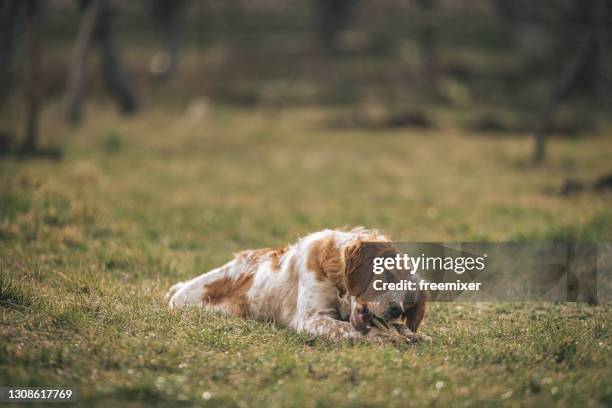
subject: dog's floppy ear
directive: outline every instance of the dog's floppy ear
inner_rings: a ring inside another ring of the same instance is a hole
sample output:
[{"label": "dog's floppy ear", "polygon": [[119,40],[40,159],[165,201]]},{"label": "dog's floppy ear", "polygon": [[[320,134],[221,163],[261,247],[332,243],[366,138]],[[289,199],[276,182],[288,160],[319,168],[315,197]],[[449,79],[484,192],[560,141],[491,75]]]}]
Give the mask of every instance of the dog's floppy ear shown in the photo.
[{"label": "dog's floppy ear", "polygon": [[369,287],[370,282],[373,276],[373,269],[374,259],[378,257],[383,258],[394,256],[398,253],[397,249],[391,244],[387,242],[362,242],[360,241],[347,247],[345,251],[345,280],[349,293],[354,296],[358,296],[364,293]]},{"label": "dog's floppy ear", "polygon": [[405,309],[402,315],[402,319],[411,331],[416,333],[419,326],[424,316],[426,308],[426,304],[428,300],[428,295],[426,291],[419,291],[418,293],[416,302],[409,304],[405,304],[404,307]]},{"label": "dog's floppy ear", "polygon": [[347,247],[345,251],[345,280],[349,294],[353,296],[358,296],[367,290],[370,281],[372,277],[372,271],[370,263],[364,249],[364,245],[362,242],[358,242]]}]

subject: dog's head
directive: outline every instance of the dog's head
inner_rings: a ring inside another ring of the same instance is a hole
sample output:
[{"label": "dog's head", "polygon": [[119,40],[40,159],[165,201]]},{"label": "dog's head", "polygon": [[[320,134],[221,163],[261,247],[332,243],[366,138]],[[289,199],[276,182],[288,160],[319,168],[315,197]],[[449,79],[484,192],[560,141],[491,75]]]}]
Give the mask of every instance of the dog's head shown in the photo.
[{"label": "dog's head", "polygon": [[406,325],[411,331],[416,332],[424,316],[428,293],[416,290],[389,291],[379,292],[374,290],[371,284],[374,276],[386,282],[398,282],[404,279],[416,280],[416,275],[409,275],[407,271],[386,268],[381,274],[374,275],[373,270],[374,259],[378,257],[395,257],[399,252],[390,242],[376,242],[372,243],[358,242],[347,247],[345,251],[345,276],[346,286],[351,299],[351,308],[350,321],[354,328],[364,334],[368,332],[372,326],[374,319],[381,320],[388,324],[397,323]]}]

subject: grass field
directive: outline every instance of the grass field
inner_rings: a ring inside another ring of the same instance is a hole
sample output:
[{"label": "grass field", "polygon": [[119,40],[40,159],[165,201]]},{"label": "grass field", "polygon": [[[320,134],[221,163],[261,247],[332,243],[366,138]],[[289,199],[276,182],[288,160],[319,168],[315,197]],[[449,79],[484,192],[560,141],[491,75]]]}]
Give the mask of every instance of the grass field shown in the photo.
[{"label": "grass field", "polygon": [[529,164],[531,140],[520,136],[472,135],[441,126],[435,131],[334,129],[324,126],[331,112],[305,109],[271,112],[215,108],[197,123],[177,111],[151,106],[145,114],[131,119],[119,118],[108,106],[90,106],[88,122],[74,130],[58,122],[54,108],[48,109],[43,124],[48,143],[63,143],[66,152],[62,160],[0,158],[0,385],[64,385],[78,388],[80,405],[105,406],[120,402],[135,406],[209,405],[214,406],[422,406],[515,405],[612,406],[611,306],[605,303],[592,307],[582,304],[432,304],[420,329],[434,340],[400,348],[395,346],[334,344],[296,334],[274,324],[223,317],[195,310],[170,314],[162,297],[170,284],[201,273],[226,261],[235,250],[279,245],[321,228],[355,225],[382,228],[398,241],[485,241],[569,239],[612,240],[612,196],[588,193],[565,197],[555,194],[566,177],[590,179],[610,171],[612,144],[609,126],[588,137],[551,141],[548,162],[537,168]]}]

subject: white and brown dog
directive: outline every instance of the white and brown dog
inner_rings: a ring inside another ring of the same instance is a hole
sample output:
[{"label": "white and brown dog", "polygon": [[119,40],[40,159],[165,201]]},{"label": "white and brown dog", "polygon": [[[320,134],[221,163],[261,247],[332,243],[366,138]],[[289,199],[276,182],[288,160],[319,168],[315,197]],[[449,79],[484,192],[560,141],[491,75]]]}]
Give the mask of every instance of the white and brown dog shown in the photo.
[{"label": "white and brown dog", "polygon": [[[349,231],[329,229],[314,233],[300,239],[295,244],[278,249],[247,250],[237,253],[233,260],[221,267],[203,274],[191,280],[175,284],[168,292],[169,306],[173,309],[190,306],[200,306],[237,316],[278,322],[296,331],[335,340],[343,339],[373,341],[413,341],[417,339],[416,331],[425,313],[426,293],[403,293],[381,298],[375,302],[365,296],[372,277],[371,261],[373,256],[392,256],[398,253],[387,237],[375,230],[357,228]],[[395,271],[387,270],[384,275],[393,281]],[[365,250],[367,243],[376,243],[370,246]]]}]

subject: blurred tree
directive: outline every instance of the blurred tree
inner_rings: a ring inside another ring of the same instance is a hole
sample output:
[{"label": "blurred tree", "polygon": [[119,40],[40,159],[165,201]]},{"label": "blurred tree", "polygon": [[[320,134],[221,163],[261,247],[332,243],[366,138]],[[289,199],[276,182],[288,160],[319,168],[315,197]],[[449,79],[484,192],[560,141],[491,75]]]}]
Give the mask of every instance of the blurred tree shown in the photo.
[{"label": "blurred tree", "polygon": [[122,113],[127,114],[135,112],[138,107],[137,99],[130,83],[129,79],[120,62],[119,51],[115,40],[112,22],[114,16],[114,12],[108,0],[103,0],[101,5],[100,14],[96,26],[94,37],[102,52],[101,66],[102,74],[109,91],[118,104]]},{"label": "blurred tree", "polygon": [[27,154],[34,153],[37,149],[41,96],[40,89],[42,80],[41,35],[42,17],[44,0],[23,0],[19,1],[0,0],[0,106],[2,106],[10,94],[14,84],[13,66],[12,62],[15,47],[22,33],[25,32],[24,75],[24,85],[25,113],[24,135],[20,150]]},{"label": "blurred tree", "polygon": [[163,36],[164,50],[155,54],[150,65],[152,74],[161,79],[167,79],[172,78],[176,74],[180,39],[180,22],[179,18],[181,13],[189,2],[189,0],[152,0],[152,16]]},{"label": "blurred tree", "polygon": [[357,0],[315,0],[315,13],[317,24],[317,30],[320,43],[324,52],[331,54],[338,52],[336,41],[337,34],[345,28],[349,20],[351,10],[357,2]]},{"label": "blurred tree", "polygon": [[438,41],[438,32],[435,20],[435,15],[437,4],[437,0],[416,0],[417,7],[419,11],[418,20],[418,38],[419,50],[421,58],[421,62],[422,76],[427,87],[431,89],[436,89],[439,76]]},{"label": "blurred tree", "polygon": [[101,62],[102,76],[109,91],[118,104],[120,109],[123,113],[128,114],[136,111],[138,107],[137,99],[120,62],[119,51],[114,38],[112,23],[114,13],[108,0],[80,0],[81,16],[78,31],[73,48],[66,89],[67,119],[74,124],[81,119],[82,113],[81,108],[86,56],[92,40],[100,47],[102,55]]},{"label": "blurred tree", "polygon": [[554,119],[555,114],[562,99],[577,90],[593,90],[608,103],[611,97],[610,80],[610,62],[610,30],[612,21],[612,0],[597,0],[593,8],[584,8],[582,3],[575,0],[573,4],[572,11],[565,19],[569,25],[573,23],[579,27],[580,35],[580,42],[576,50],[562,64],[562,74],[555,84],[543,111],[539,124],[534,134],[535,140],[533,158],[534,162],[540,162],[545,158],[546,135]]},{"label": "blurred tree", "polygon": [[25,120],[25,135],[21,150],[26,153],[31,153],[36,151],[37,146],[40,108],[41,102],[41,93],[40,91],[42,79],[42,67],[41,48],[40,44],[41,40],[41,28],[42,0],[27,0],[25,40],[26,46],[25,71],[25,99],[26,103]]},{"label": "blurred tree", "polygon": [[67,80],[66,91],[66,101],[67,107],[66,114],[69,121],[75,123],[79,121],[81,117],[81,108],[82,90],[85,71],[86,54],[91,42],[92,37],[96,20],[97,20],[102,0],[91,0],[85,4],[81,4],[82,7],[79,25],[72,51]]},{"label": "blurred tree", "polygon": [[19,34],[24,28],[26,11],[28,3],[22,0],[0,0],[0,107],[4,104],[12,89],[14,83],[13,60],[14,49],[18,40]]},{"label": "blurred tree", "polygon": [[533,57],[548,71],[560,67],[558,78],[553,84],[534,133],[533,161],[538,163],[544,159],[546,150],[546,137],[554,121],[555,114],[562,100],[571,94],[580,93],[598,96],[609,104],[612,98],[612,69],[610,33],[612,26],[612,0],[552,0],[545,2],[534,2],[527,0],[495,0],[495,4],[500,15],[508,30],[514,34],[519,45],[528,51],[529,56]]}]

